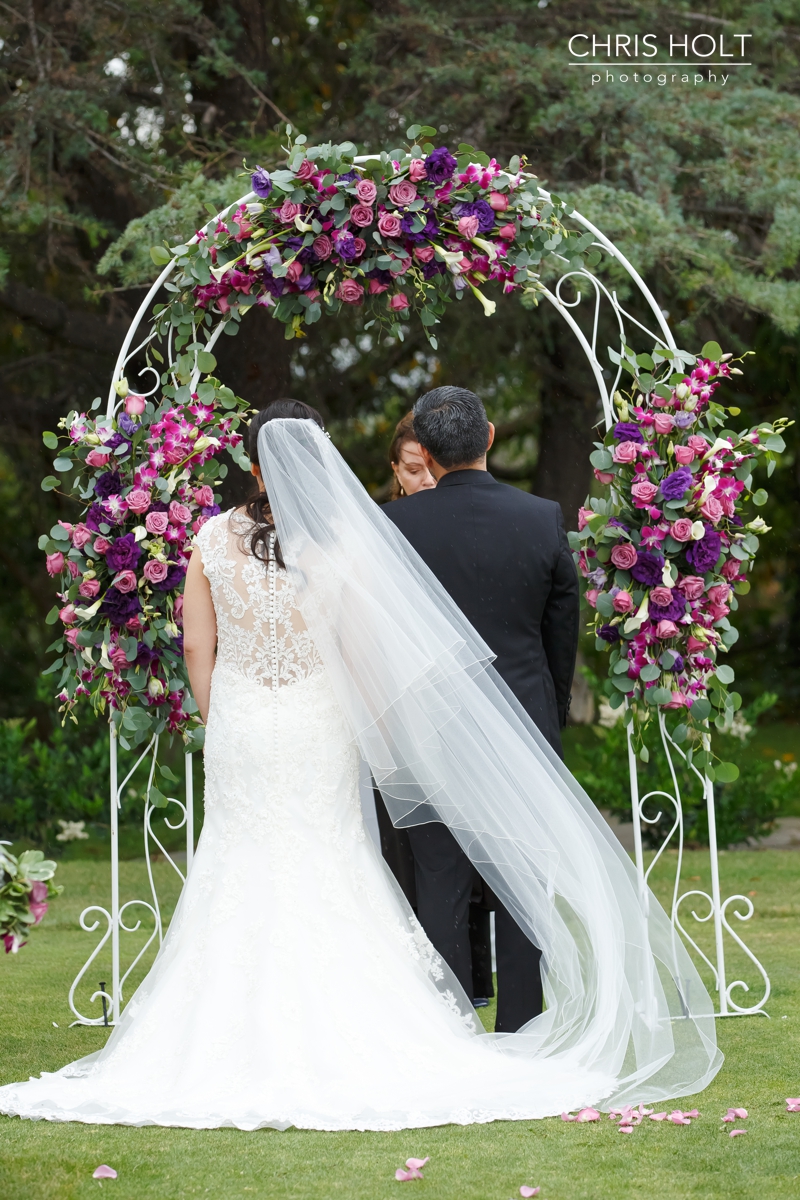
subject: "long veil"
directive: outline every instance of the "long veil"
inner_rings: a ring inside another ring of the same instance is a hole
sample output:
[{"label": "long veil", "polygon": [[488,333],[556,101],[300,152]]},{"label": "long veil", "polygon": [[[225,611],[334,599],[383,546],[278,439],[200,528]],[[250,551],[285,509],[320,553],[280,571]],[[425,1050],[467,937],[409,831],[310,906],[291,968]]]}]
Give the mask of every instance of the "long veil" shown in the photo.
[{"label": "long veil", "polygon": [[546,1010],[515,1034],[494,1035],[502,1052],[532,1056],[604,1080],[603,1106],[656,1101],[701,1091],[721,1067],[711,1000],[679,937],[652,892],[642,893],[631,862],[588,797],[548,745],[491,664],[492,653],[411,546],[370,497],[325,434],[310,420],[274,419],[259,430],[258,454],[286,565],[295,586],[300,607],[362,755],[371,768],[395,825],[406,826],[433,820],[444,821],[499,898],[541,950]]}]

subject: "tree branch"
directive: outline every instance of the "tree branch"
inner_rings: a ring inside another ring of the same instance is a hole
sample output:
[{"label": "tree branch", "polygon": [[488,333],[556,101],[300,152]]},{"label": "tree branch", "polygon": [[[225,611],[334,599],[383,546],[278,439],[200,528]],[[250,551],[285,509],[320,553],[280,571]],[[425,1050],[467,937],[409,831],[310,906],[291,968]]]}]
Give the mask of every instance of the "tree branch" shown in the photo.
[{"label": "tree branch", "polygon": [[128,320],[111,320],[90,312],[70,309],[63,302],[10,279],[4,289],[0,290],[0,304],[22,318],[28,320],[50,335],[77,348],[104,354],[116,354],[128,328]]}]

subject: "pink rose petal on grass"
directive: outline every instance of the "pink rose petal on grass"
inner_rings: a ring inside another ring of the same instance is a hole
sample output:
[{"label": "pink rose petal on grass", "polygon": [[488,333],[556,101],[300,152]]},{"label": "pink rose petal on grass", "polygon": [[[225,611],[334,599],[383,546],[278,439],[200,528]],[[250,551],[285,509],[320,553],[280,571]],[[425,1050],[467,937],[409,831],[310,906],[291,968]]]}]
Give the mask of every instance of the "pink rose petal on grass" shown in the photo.
[{"label": "pink rose petal on grass", "polygon": [[741,1134],[745,1134],[748,1130],[740,1129],[735,1129],[730,1132],[728,1136],[732,1138],[737,1136]]},{"label": "pink rose petal on grass", "polygon": [[631,1124],[625,1124],[621,1123],[618,1127],[619,1132],[628,1133],[632,1133],[634,1126]]},{"label": "pink rose petal on grass", "polygon": [[406,1170],[398,1168],[395,1173],[395,1178],[399,1181],[407,1181],[424,1178],[420,1169],[428,1163],[429,1157],[423,1159],[415,1158],[409,1158],[406,1162]]},{"label": "pink rose petal on grass", "polygon": [[800,1098],[786,1098],[787,1112],[800,1112]]},{"label": "pink rose petal on grass", "polygon": [[745,1119],[749,1116],[747,1110],[743,1108],[729,1108],[726,1113],[722,1118],[723,1123],[732,1123],[739,1119]]},{"label": "pink rose petal on grass", "polygon": [[667,1118],[671,1123],[683,1125],[687,1125],[691,1124],[691,1120],[687,1117],[679,1110],[674,1110]]},{"label": "pink rose petal on grass", "polygon": [[103,1164],[98,1166],[93,1173],[93,1178],[98,1179],[116,1179],[118,1175],[117,1171],[107,1165]]},{"label": "pink rose petal on grass", "polygon": [[540,1187],[533,1188],[526,1185],[522,1185],[519,1190],[520,1195],[527,1198],[538,1195],[540,1191]]},{"label": "pink rose petal on grass", "polygon": [[660,1122],[665,1120],[668,1114],[665,1112],[661,1112],[657,1113],[653,1113],[649,1114],[651,1120]]}]

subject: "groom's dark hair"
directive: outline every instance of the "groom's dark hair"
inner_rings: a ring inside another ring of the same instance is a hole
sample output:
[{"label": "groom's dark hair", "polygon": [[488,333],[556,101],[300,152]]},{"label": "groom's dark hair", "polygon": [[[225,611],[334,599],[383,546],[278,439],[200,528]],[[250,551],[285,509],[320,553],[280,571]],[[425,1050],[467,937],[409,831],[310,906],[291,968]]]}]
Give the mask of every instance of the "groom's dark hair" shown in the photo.
[{"label": "groom's dark hair", "polygon": [[479,397],[469,390],[452,386],[442,386],[423,395],[416,403],[413,410],[413,429],[418,441],[431,455],[438,464],[449,469],[473,463],[486,453],[489,436],[489,427],[485,409]]}]

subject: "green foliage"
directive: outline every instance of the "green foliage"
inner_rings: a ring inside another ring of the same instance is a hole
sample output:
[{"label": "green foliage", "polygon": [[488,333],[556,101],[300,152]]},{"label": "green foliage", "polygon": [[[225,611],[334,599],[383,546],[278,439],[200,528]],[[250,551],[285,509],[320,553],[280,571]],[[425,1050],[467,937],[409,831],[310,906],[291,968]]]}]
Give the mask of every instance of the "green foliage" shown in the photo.
[{"label": "green foliage", "polygon": [[58,820],[108,821],[108,732],[104,725],[99,726],[92,741],[87,741],[70,728],[56,727],[47,740],[36,736],[34,721],[0,720],[0,836],[9,840],[27,839],[43,847],[55,845]]},{"label": "green foliage", "polygon": [[[713,744],[719,756],[739,767],[736,779],[715,782],[717,841],[722,848],[767,834],[780,814],[790,809],[800,794],[800,783],[791,764],[758,761],[748,750],[758,718],[776,704],[777,696],[768,694],[737,714],[732,735],[714,734]],[[600,808],[607,809],[623,821],[631,821],[631,809],[626,728],[622,718],[612,722],[614,714],[603,708],[603,723],[591,726],[591,736],[575,742],[573,770],[579,782]],[[685,842],[707,846],[709,837],[706,805],[698,777],[686,769],[682,756],[671,747],[683,808]],[[655,724],[645,732],[646,759],[638,758],[638,782],[640,798],[652,792],[674,793],[672,779]],[[675,809],[664,796],[656,795],[645,802],[644,815],[654,823],[642,822],[644,844],[658,848],[675,820]],[[672,734],[683,750],[688,749],[685,726],[676,733],[678,722],[669,722]]]}]

